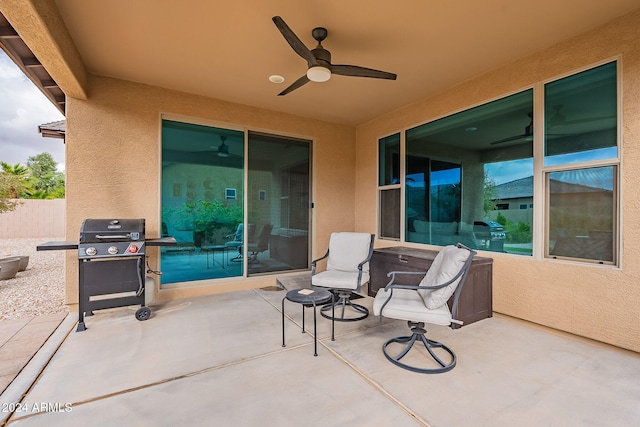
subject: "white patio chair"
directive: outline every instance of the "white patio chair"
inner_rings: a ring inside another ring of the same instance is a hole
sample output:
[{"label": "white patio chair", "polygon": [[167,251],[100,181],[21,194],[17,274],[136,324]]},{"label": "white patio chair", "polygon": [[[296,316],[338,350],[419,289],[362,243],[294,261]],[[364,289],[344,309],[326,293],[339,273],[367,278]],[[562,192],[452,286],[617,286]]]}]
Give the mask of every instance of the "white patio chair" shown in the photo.
[{"label": "white patio chair", "polygon": [[[312,261],[312,285],[334,290],[338,297],[334,304],[336,311],[341,310],[340,318],[335,317],[335,321],[353,321],[365,319],[369,315],[369,311],[365,306],[351,302],[352,294],[360,292],[363,284],[368,283],[369,279],[369,261],[373,253],[374,235],[367,233],[343,232],[336,232],[331,234],[328,251],[323,257]],[[328,257],[326,270],[316,274],[316,263]],[[332,304],[321,307],[321,316],[331,319]],[[357,313],[357,317],[344,317],[347,306]]]},{"label": "white patio chair", "polygon": [[[455,353],[442,343],[426,338],[425,323],[454,327],[454,325],[463,323],[456,319],[458,300],[473,258],[476,252],[461,244],[444,247],[438,254],[427,272],[410,272],[394,271],[387,274],[391,279],[388,285],[377,293],[373,304],[374,315],[401,320],[406,320],[413,335],[392,338],[384,343],[383,351],[388,360],[399,367],[415,372],[429,374],[447,372],[455,367],[457,360]],[[420,367],[400,361],[409,353],[416,341],[421,342],[438,365],[432,363],[427,367]],[[401,284],[403,274],[421,274],[425,276],[418,286]],[[407,344],[397,355],[392,355],[390,345],[396,343]],[[449,309],[448,302],[453,295],[452,310]]]}]

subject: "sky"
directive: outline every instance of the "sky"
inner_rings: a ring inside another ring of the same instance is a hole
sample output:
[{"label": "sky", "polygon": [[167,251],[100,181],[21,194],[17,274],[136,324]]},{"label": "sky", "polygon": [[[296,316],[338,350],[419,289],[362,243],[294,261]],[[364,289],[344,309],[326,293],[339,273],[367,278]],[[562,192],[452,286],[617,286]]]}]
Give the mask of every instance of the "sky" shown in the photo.
[{"label": "sky", "polygon": [[64,170],[65,160],[64,140],[56,138],[43,138],[38,131],[38,125],[65,119],[53,104],[23,73],[0,48],[0,161],[13,165],[17,163],[26,165],[28,158],[47,151],[58,164],[58,170]]}]

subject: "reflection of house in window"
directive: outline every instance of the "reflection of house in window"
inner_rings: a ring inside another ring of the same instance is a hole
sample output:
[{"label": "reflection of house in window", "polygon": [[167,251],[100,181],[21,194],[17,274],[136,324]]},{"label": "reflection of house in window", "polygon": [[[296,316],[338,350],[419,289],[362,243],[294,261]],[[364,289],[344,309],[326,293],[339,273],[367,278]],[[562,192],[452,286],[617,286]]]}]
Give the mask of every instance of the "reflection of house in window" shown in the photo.
[{"label": "reflection of house in window", "polygon": [[501,184],[495,186],[495,199],[497,210],[520,209],[525,209],[530,203],[532,206],[533,194],[533,176],[524,178]]},{"label": "reflection of house in window", "polygon": [[225,198],[228,199],[236,199],[236,189],[234,188],[226,188],[225,191]]}]

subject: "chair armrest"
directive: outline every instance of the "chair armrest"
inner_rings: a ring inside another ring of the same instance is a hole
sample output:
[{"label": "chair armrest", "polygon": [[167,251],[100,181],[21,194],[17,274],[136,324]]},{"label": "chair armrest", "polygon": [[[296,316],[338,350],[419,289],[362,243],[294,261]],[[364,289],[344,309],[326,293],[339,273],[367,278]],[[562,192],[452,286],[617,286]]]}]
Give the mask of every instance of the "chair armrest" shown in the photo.
[{"label": "chair armrest", "polygon": [[423,289],[428,290],[434,290],[442,288],[447,286],[457,280],[463,273],[463,271],[459,271],[453,278],[448,281],[441,284],[430,286],[411,285],[407,285],[395,284],[394,282],[396,275],[400,274],[411,275],[423,275],[427,274],[424,272],[392,271],[392,272],[387,273],[387,276],[392,278],[391,279],[384,289],[402,289],[419,290]]},{"label": "chair armrest", "polygon": [[392,271],[387,273],[387,277],[391,278],[385,287],[385,289],[390,288],[413,289],[417,289],[419,285],[402,285],[394,283],[398,276],[403,275],[409,276],[407,275],[421,275],[423,276],[427,273],[423,271]]},{"label": "chair armrest", "polygon": [[315,275],[316,267],[316,263],[328,257],[329,253],[329,251],[328,249],[324,256],[312,261],[311,266],[312,266],[312,270],[311,274],[312,276]]}]

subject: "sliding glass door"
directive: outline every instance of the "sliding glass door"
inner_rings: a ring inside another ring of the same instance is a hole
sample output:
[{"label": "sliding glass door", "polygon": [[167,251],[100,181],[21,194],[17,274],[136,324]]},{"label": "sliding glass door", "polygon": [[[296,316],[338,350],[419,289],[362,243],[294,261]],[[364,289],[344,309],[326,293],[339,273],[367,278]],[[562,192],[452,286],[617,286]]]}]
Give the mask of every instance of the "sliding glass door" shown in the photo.
[{"label": "sliding glass door", "polygon": [[251,132],[247,133],[248,147],[245,153],[245,132],[229,129],[169,120],[162,120],[162,204],[161,208],[162,234],[176,238],[178,246],[161,248],[162,285],[305,269],[309,269],[310,189],[310,141]]},{"label": "sliding glass door", "polygon": [[249,237],[248,275],[270,272],[303,269],[309,269],[310,191],[310,141],[300,140],[253,132],[248,133],[248,186],[247,190],[248,206],[248,226],[252,233]]},{"label": "sliding glass door", "polygon": [[178,243],[176,247],[166,247],[161,250],[162,283],[166,284],[238,276],[243,275],[242,235],[244,212],[243,208],[244,166],[244,132],[168,120],[162,120],[162,234],[174,237]]}]

